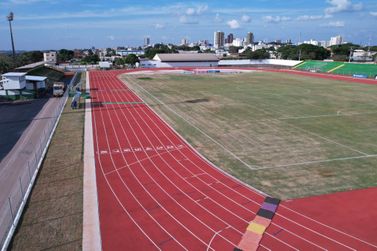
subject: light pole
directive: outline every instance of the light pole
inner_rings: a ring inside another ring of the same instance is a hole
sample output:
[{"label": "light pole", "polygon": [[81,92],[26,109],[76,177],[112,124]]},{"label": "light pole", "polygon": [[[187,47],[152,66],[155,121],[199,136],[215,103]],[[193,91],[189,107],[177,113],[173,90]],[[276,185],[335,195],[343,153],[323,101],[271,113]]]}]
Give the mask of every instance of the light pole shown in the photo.
[{"label": "light pole", "polygon": [[13,11],[12,13],[11,11],[7,17],[7,19],[9,23],[10,33],[11,37],[12,49],[13,59],[15,59],[15,49],[13,35],[11,22],[13,21],[14,17]]}]

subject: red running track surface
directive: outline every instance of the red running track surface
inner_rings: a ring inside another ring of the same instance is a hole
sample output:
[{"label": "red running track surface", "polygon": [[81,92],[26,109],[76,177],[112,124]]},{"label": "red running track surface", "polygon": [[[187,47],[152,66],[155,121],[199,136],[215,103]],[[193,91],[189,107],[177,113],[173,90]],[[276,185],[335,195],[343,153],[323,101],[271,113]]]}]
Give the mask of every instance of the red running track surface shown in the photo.
[{"label": "red running track surface", "polygon": [[[232,250],[239,242],[249,222],[253,220],[265,197],[254,189],[231,177],[207,161],[154,112],[154,111],[116,77],[123,72],[117,71],[95,71],[90,73],[91,93],[93,105],[92,109],[100,222],[102,246],[104,250]],[[326,219],[320,222],[305,215],[305,208],[300,208],[300,213],[290,208],[289,203],[282,203],[263,239],[258,250],[377,250],[377,241],[363,240],[334,226],[326,226]],[[320,204],[315,207],[327,207]]]}]

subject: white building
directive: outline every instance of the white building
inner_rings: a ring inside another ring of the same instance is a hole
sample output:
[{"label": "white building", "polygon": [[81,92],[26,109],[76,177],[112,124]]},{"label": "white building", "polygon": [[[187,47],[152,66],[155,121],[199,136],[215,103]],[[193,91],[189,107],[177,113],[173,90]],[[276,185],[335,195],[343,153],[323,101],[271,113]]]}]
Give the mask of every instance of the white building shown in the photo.
[{"label": "white building", "polygon": [[232,45],[236,47],[240,47],[243,46],[244,42],[244,40],[239,38],[235,38],[232,43]]},{"label": "white building", "polygon": [[14,72],[10,72],[2,75],[2,81],[1,79],[0,89],[7,90],[17,90],[24,89],[26,86],[26,77],[25,79],[26,73]]},{"label": "white building", "polygon": [[44,61],[45,63],[50,64],[56,64],[57,62],[57,52],[53,51],[49,51],[51,52],[45,52],[43,53]]},{"label": "white building", "polygon": [[343,39],[342,36],[338,35],[339,36],[331,37],[329,44],[329,46],[337,45],[341,45],[343,43]]},{"label": "white building", "polygon": [[127,49],[129,50],[122,49],[120,50],[116,50],[116,54],[122,56],[122,57],[127,56],[131,54],[133,54],[137,56],[145,55],[144,50],[133,50]]},{"label": "white building", "polygon": [[320,44],[320,42],[316,40],[311,39],[308,41],[304,41],[303,44],[308,44],[316,46],[319,46]]}]

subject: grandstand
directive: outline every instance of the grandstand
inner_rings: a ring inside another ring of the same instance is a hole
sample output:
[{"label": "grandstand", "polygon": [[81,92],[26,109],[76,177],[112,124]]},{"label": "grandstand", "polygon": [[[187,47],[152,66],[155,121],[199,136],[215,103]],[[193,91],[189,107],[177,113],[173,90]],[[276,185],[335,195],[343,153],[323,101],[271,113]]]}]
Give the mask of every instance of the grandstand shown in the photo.
[{"label": "grandstand", "polygon": [[329,73],[344,75],[362,75],[369,78],[375,78],[377,75],[377,64],[361,64],[353,63],[337,62],[315,61],[306,61],[294,67],[293,69],[308,71],[314,72]]}]

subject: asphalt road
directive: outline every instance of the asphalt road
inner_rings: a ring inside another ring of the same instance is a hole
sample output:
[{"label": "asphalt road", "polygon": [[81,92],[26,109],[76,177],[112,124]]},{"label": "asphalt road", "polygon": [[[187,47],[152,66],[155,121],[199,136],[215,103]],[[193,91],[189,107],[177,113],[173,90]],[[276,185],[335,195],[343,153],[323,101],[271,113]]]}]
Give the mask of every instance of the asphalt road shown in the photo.
[{"label": "asphalt road", "polygon": [[54,113],[60,100],[59,98],[44,99],[35,100],[28,103],[15,105],[0,105],[0,147],[1,151],[0,174],[0,206],[7,204],[8,197],[16,191],[20,191],[19,177],[23,175],[23,178],[28,171],[27,166],[28,162],[34,157],[39,145],[44,132],[51,124],[54,119]]},{"label": "asphalt road", "polygon": [[1,104],[0,102],[0,138],[1,136],[0,145],[0,161],[8,154],[17,142],[23,133],[43,107],[48,101],[47,97],[46,99],[41,99],[30,101],[26,101],[21,103]]}]

